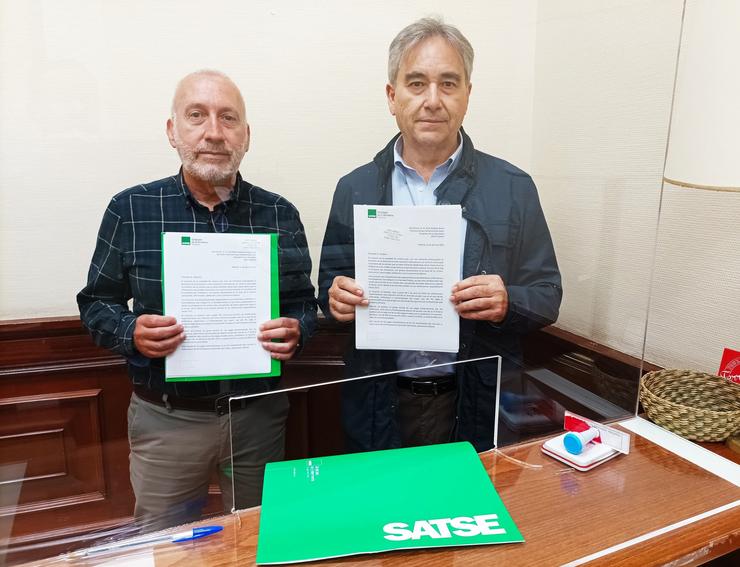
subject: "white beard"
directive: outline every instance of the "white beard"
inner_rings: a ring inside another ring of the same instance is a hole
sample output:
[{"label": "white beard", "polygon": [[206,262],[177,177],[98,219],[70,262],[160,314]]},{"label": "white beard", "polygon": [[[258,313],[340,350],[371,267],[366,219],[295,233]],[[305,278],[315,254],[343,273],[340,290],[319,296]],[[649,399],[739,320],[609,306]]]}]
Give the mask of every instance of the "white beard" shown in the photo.
[{"label": "white beard", "polygon": [[227,164],[206,163],[197,161],[198,153],[204,151],[227,151],[224,145],[201,144],[195,148],[184,143],[175,130],[174,135],[177,151],[180,157],[184,170],[196,179],[215,185],[230,184],[237,171],[246,151],[246,143],[240,148],[229,152],[230,157]]}]

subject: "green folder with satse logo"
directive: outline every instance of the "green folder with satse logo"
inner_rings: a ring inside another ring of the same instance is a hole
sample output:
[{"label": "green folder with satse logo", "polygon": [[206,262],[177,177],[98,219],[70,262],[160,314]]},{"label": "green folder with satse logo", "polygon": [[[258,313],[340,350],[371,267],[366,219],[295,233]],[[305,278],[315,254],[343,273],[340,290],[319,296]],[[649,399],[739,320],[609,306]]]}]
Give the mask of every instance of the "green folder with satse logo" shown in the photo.
[{"label": "green folder with satse logo", "polygon": [[279,564],[395,550],[524,542],[523,538],[503,504],[472,445],[464,442],[271,463],[266,466],[256,564]]}]

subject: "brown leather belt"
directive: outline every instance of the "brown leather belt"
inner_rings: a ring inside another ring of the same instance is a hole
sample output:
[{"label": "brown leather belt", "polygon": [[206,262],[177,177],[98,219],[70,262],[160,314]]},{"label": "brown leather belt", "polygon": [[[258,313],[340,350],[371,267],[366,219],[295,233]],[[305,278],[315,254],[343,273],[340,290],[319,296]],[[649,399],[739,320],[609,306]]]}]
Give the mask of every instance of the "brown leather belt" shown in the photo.
[{"label": "brown leather belt", "polygon": [[422,396],[436,396],[456,389],[457,385],[457,379],[455,374],[434,377],[407,377],[399,376],[397,379],[397,387],[410,390],[413,395]]},{"label": "brown leather belt", "polygon": [[[168,394],[165,401],[163,392],[152,390],[140,385],[134,385],[134,393],[143,400],[156,405],[173,409],[209,412],[213,412],[220,416],[229,413],[229,402],[232,395],[224,395],[217,398],[186,398]],[[242,399],[231,402],[231,411],[235,411],[246,408],[251,399]]]}]

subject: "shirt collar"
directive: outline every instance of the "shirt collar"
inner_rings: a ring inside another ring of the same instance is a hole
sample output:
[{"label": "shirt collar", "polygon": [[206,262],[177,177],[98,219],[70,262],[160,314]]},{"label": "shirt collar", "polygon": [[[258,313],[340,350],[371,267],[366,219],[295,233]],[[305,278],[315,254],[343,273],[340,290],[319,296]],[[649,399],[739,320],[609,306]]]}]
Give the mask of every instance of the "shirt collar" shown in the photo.
[{"label": "shirt collar", "polygon": [[[459,162],[463,146],[463,138],[460,132],[458,132],[458,137],[459,143],[455,151],[442,163],[435,168],[435,171],[441,169],[446,169],[448,173],[455,168]],[[394,165],[398,167],[400,166],[410,170],[415,171],[413,167],[409,166],[402,158],[403,146],[403,137],[401,134],[396,141],[393,148]]]},{"label": "shirt collar", "polygon": [[[182,191],[185,201],[185,206],[187,207],[198,206],[203,207],[193,196],[184,178],[182,165],[177,176],[178,183]],[[228,198],[216,207],[227,206],[232,202],[237,200],[242,180],[240,173],[237,171],[235,184],[230,193]]]}]

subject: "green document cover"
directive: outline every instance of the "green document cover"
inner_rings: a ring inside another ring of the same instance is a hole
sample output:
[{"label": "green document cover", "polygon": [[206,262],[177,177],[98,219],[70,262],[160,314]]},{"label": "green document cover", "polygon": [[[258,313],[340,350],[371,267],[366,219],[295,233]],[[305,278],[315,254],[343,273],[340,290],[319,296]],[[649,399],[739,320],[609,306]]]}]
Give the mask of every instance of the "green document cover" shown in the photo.
[{"label": "green document cover", "polygon": [[279,564],[395,550],[520,542],[524,540],[495,490],[474,448],[468,442],[464,442],[272,463],[266,466],[256,564]]},{"label": "green document cover", "polygon": [[[162,294],[163,314],[168,315],[173,315],[186,326],[185,332],[188,333],[187,324],[179,314],[168,311],[165,274],[166,270],[165,262],[168,241],[171,251],[173,246],[184,249],[194,248],[198,239],[234,239],[239,237],[269,239],[269,266],[264,266],[265,273],[269,272],[269,319],[275,319],[280,317],[278,250],[278,234],[271,233],[259,234],[224,233],[195,233],[161,232],[162,252]],[[188,366],[188,375],[170,375],[170,354],[165,361],[165,380],[169,382],[200,381],[254,378],[277,376],[281,375],[281,361],[271,358],[269,365],[269,371],[256,373],[240,372],[212,372],[212,366],[204,368],[205,372],[194,372],[192,376]],[[195,264],[201,262],[201,258],[194,260]],[[215,289],[207,293],[218,293]],[[182,354],[175,351],[174,356]],[[201,266],[201,275],[205,269]]]}]

